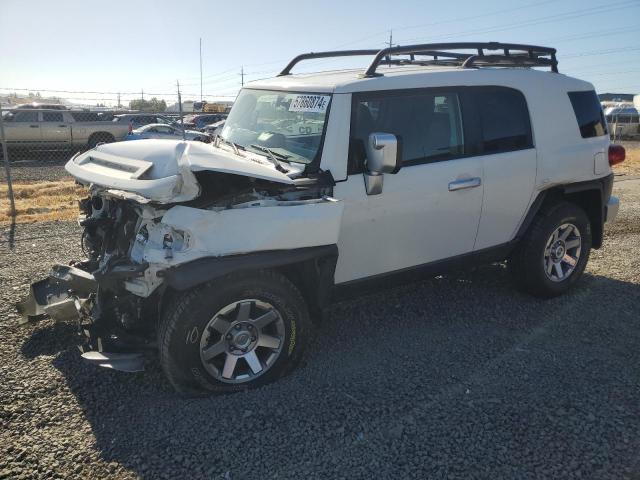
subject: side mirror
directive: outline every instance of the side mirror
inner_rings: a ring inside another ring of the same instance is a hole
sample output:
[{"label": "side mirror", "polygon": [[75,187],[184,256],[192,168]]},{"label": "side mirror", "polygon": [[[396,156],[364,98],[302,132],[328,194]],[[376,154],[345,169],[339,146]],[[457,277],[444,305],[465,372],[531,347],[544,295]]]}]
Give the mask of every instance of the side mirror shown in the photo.
[{"label": "side mirror", "polygon": [[365,182],[366,190],[368,195],[376,195],[382,192],[384,173],[395,174],[400,170],[402,161],[401,148],[402,143],[400,138],[388,133],[370,133],[366,147],[366,153],[367,157],[366,162]]}]

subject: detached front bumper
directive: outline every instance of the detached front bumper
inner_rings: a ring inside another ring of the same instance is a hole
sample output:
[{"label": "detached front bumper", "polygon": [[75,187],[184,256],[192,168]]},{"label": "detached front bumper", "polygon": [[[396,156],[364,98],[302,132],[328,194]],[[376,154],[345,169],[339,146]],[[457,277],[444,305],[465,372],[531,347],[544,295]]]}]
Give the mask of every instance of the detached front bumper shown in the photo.
[{"label": "detached front bumper", "polygon": [[69,321],[74,320],[81,321],[83,316],[87,314],[86,307],[88,302],[97,294],[98,284],[93,275],[81,269],[71,266],[55,265],[49,277],[32,284],[30,288],[30,295],[22,302],[17,305],[17,310],[22,316],[22,323],[39,320],[46,315],[57,321]]},{"label": "detached front bumper", "polygon": [[31,284],[29,296],[22,302],[16,305],[18,311],[22,316],[21,324],[38,321],[48,316],[58,322],[69,322],[77,325],[80,340],[79,347],[84,359],[99,366],[130,372],[144,371],[143,355],[138,351],[147,346],[140,342],[129,342],[100,318],[100,310],[97,300],[99,293],[99,282],[92,274],[74,266],[54,265],[49,277]]}]

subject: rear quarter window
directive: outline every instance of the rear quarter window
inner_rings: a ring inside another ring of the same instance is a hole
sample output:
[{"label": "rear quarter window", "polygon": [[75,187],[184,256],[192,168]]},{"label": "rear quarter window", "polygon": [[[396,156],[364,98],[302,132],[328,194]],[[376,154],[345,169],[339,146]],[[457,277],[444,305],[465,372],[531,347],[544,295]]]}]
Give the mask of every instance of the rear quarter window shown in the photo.
[{"label": "rear quarter window", "polygon": [[608,134],[606,124],[600,103],[595,91],[591,90],[592,91],[568,92],[568,95],[571,102],[582,138],[588,138],[602,136]]},{"label": "rear quarter window", "polygon": [[477,90],[475,97],[480,116],[482,135],[482,146],[484,154],[492,154],[532,148],[533,144],[528,107],[524,95],[520,92],[514,89],[503,87],[484,87]]}]

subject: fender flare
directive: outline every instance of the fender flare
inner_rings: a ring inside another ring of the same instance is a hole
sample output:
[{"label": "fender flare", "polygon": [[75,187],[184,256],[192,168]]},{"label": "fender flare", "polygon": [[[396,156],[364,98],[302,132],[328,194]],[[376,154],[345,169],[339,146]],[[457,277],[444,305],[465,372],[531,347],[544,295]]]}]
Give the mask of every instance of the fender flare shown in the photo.
[{"label": "fender flare", "polygon": [[572,196],[585,192],[597,192],[599,199],[598,201],[599,205],[590,205],[594,208],[585,208],[586,212],[590,219],[592,226],[592,242],[594,248],[598,248],[602,245],[604,225],[606,216],[606,206],[612,191],[614,177],[612,173],[607,176],[592,180],[555,186],[540,192],[530,207],[528,212],[518,230],[514,240],[516,241],[522,238],[526,233],[533,220],[540,210],[547,199],[552,197],[556,194],[570,200]]},{"label": "fender flare", "polygon": [[[274,250],[254,252],[244,254],[219,257],[206,257],[194,260],[157,273],[166,279],[167,286],[179,291],[184,291],[233,272],[282,267],[318,260],[331,260],[323,264],[333,265],[334,270],[338,255],[338,248],[336,244],[285,250]],[[333,270],[330,275],[321,275],[320,280],[324,283],[330,283],[330,285],[322,285],[326,288],[333,285]]]}]

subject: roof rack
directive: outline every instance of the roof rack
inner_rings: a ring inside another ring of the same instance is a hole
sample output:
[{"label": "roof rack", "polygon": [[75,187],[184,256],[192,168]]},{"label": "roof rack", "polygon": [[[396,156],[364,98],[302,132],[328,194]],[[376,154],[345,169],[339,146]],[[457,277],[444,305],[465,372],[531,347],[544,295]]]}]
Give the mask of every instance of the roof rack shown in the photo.
[{"label": "roof rack", "polygon": [[[550,67],[553,72],[558,73],[556,54],[556,49],[552,48],[530,45],[493,42],[461,42],[457,43],[435,43],[393,47],[380,50],[355,50],[333,51],[301,54],[292,59],[286,67],[280,72],[279,76],[289,75],[293,67],[302,60],[336,57],[355,56],[375,56],[362,77],[372,77],[381,75],[376,70],[381,65],[441,65],[460,66],[464,68],[475,68],[481,66],[520,67]],[[455,50],[475,50],[476,53],[455,52]],[[399,55],[408,55],[408,59],[391,58]],[[486,54],[485,50],[490,52],[503,51],[498,54]],[[415,58],[417,57],[432,57],[430,58]]]}]

